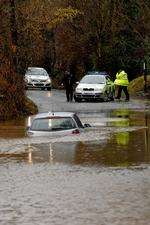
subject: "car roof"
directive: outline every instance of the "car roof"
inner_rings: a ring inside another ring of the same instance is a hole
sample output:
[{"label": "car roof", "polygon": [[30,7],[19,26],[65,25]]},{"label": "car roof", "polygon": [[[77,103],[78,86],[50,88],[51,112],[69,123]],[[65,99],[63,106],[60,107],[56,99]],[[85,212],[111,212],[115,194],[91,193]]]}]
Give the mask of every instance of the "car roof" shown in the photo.
[{"label": "car roof", "polygon": [[87,76],[86,77],[90,76],[88,77],[100,77],[101,76],[106,77],[106,75],[102,74],[101,75],[97,74],[87,74],[83,77]]},{"label": "car roof", "polygon": [[38,67],[28,67],[28,70],[46,70],[44,68]]},{"label": "car roof", "polygon": [[[101,74],[103,75],[95,74],[86,74],[86,75],[81,78],[83,79],[85,77],[90,77],[92,80],[92,76],[94,78],[95,77],[104,77],[102,78],[106,79],[106,75]],[[100,79],[101,78],[99,78],[99,79]]]},{"label": "car roof", "polygon": [[47,112],[45,113],[40,113],[35,116],[34,119],[42,118],[51,117],[72,117],[76,114],[72,112]]},{"label": "car roof", "polygon": [[107,76],[109,74],[105,71],[90,71],[85,75],[102,75]]}]

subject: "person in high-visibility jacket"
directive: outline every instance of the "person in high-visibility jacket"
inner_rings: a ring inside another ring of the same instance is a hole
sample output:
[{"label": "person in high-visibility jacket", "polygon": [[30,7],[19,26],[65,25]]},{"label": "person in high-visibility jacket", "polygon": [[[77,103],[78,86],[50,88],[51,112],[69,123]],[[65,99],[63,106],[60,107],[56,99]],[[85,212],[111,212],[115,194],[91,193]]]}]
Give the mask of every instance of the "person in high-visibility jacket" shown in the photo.
[{"label": "person in high-visibility jacket", "polygon": [[129,101],[129,97],[128,88],[127,88],[129,84],[128,76],[126,72],[124,70],[120,70],[116,75],[116,80],[115,78],[114,84],[117,86],[118,90],[117,96],[116,99],[120,99],[121,97],[122,90],[124,91],[126,98],[127,101]]}]

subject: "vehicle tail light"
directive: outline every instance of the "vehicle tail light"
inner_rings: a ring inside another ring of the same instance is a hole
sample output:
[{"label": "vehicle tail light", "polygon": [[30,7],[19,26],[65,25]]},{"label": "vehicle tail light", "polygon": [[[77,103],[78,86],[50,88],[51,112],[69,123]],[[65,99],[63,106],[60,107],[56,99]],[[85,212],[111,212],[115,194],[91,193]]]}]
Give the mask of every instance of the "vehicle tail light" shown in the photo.
[{"label": "vehicle tail light", "polygon": [[80,133],[79,129],[76,129],[72,131],[72,134],[79,134]]}]

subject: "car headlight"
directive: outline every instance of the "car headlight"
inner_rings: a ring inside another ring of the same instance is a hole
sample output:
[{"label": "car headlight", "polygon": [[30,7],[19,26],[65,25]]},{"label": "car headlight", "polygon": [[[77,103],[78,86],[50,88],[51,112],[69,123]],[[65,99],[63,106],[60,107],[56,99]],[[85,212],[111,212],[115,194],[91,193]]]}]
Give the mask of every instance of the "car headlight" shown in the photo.
[{"label": "car headlight", "polygon": [[24,79],[27,84],[29,82],[29,78],[27,77],[24,78]]},{"label": "car headlight", "polygon": [[51,83],[51,79],[49,77],[46,81],[47,83]]},{"label": "car headlight", "polygon": [[102,90],[98,88],[94,88],[94,91],[98,91],[97,92]]},{"label": "car headlight", "polygon": [[102,88],[94,88],[95,91],[102,93],[105,91],[105,87],[100,87]]},{"label": "car headlight", "polygon": [[81,92],[82,90],[82,88],[76,88],[76,92]]},{"label": "car headlight", "polygon": [[103,89],[101,88],[95,88],[94,90],[98,92],[103,92]]}]

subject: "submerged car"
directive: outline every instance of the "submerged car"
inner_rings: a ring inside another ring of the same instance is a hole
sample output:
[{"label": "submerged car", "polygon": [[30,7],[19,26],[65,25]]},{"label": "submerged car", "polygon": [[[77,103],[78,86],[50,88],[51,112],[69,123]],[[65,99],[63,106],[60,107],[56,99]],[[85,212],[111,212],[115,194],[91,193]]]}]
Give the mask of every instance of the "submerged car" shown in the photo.
[{"label": "submerged car", "polygon": [[51,86],[52,86],[51,82],[51,78],[50,78],[48,73],[47,72],[44,68],[34,67],[28,67],[28,68],[25,74],[25,81],[26,89],[31,88],[39,88],[43,90],[45,89],[50,90],[51,90]]},{"label": "submerged car", "polygon": [[114,100],[114,84],[110,76],[105,72],[97,72],[93,73],[89,73],[83,77],[76,87],[74,95],[74,100],[77,102],[79,102],[83,100],[102,100],[106,101],[110,100]]},{"label": "submerged car", "polygon": [[56,136],[73,134],[77,134],[83,131],[85,127],[91,126],[89,124],[85,124],[83,125],[76,113],[66,112],[49,112],[47,113],[41,113],[36,115],[33,119],[31,123],[32,124],[29,124],[27,131],[27,135],[30,136],[47,136],[52,135]]}]

